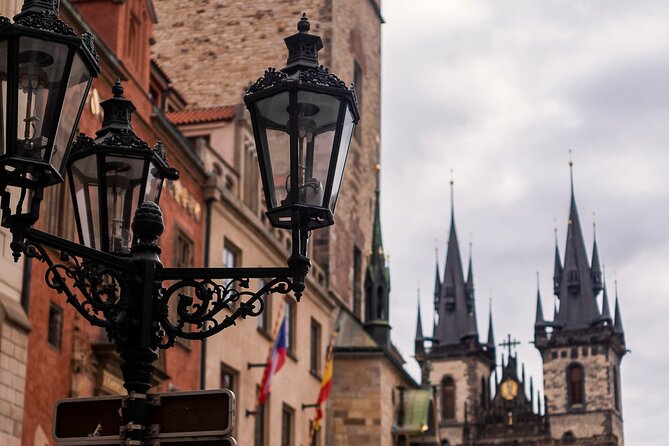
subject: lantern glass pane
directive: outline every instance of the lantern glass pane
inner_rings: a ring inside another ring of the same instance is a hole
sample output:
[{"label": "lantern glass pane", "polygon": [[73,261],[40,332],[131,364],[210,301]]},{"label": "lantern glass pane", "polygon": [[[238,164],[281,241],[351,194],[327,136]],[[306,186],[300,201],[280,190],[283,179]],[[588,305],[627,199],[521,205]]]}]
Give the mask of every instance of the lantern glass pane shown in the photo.
[{"label": "lantern glass pane", "polygon": [[347,158],[355,126],[354,120],[349,106],[346,106],[346,110],[340,142],[337,157],[333,179],[332,190],[329,200],[329,208],[334,213],[338,196],[339,194]]},{"label": "lantern glass pane", "polygon": [[164,180],[160,171],[155,165],[151,164],[148,171],[146,190],[144,198],[144,201],[150,201],[158,204]]},{"label": "lantern glass pane", "polygon": [[268,180],[270,190],[268,191],[272,202],[267,204],[269,209],[286,204],[290,187],[290,138],[288,125],[289,121],[289,92],[283,92],[276,95],[257,101],[257,116],[262,142],[258,149],[262,151],[262,158],[265,165],[263,174]]},{"label": "lantern glass pane", "polygon": [[299,91],[297,96],[298,140],[298,202],[305,205],[322,207],[326,205],[324,201],[324,194],[334,142],[341,100],[335,96],[307,91]]},{"label": "lantern glass pane", "polygon": [[6,148],[6,142],[7,96],[7,81],[8,73],[7,69],[8,57],[8,40],[0,42],[0,155],[4,155],[7,153]]},{"label": "lantern glass pane", "polygon": [[90,73],[78,53],[76,53],[74,59],[65,94],[60,120],[57,131],[51,158],[51,163],[58,171],[62,173],[64,169],[67,154],[69,150],[72,136],[76,129],[79,120],[80,112],[91,77]]},{"label": "lantern glass pane", "polygon": [[109,228],[109,252],[124,254],[129,253],[132,240],[131,221],[138,204],[142,181],[145,159],[138,159],[108,156],[104,165],[106,179],[107,213]]},{"label": "lantern glass pane", "polygon": [[49,146],[55,130],[60,112],[61,96],[69,70],[67,66],[69,48],[66,45],[29,37],[21,37],[19,42],[18,69],[18,86],[17,155],[25,158],[49,161]]},{"label": "lantern glass pane", "polygon": [[97,156],[90,156],[76,161],[72,163],[71,172],[72,172],[71,179],[74,191],[75,207],[75,211],[79,217],[80,228],[82,239],[79,241],[86,246],[96,249],[101,249],[100,238],[101,231],[100,224],[100,213],[98,187]]}]

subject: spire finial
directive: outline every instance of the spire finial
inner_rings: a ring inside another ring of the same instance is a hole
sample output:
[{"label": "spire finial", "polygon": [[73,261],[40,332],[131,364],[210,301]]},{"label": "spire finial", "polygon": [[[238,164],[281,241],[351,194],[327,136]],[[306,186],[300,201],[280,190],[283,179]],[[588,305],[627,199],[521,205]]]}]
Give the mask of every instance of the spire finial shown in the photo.
[{"label": "spire finial", "polygon": [[450,182],[449,180],[450,185],[450,189],[451,207],[451,213],[453,218],[454,214],[454,170],[450,168]]},{"label": "spire finial", "polygon": [[573,168],[574,162],[573,164],[572,151],[571,149],[568,150],[569,154],[569,159],[570,177],[570,181],[572,196],[573,198],[574,187]]},{"label": "spire finial", "polygon": [[540,286],[540,273],[538,269],[537,268],[536,274],[537,286],[537,290],[539,290]]},{"label": "spire finial", "polygon": [[301,33],[307,33],[310,29],[310,23],[307,16],[306,12],[303,12],[303,14],[297,24],[297,30]]}]

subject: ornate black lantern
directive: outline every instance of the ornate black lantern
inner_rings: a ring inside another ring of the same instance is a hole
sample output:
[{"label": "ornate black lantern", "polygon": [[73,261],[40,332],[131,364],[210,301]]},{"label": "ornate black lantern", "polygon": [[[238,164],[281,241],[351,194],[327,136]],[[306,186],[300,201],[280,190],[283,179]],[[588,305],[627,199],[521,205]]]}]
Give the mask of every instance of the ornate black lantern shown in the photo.
[{"label": "ornate black lantern", "polygon": [[0,17],[0,122],[0,183],[5,186],[33,189],[63,182],[64,168],[72,138],[78,124],[92,79],[97,76],[100,70],[92,36],[87,32],[79,38],[70,26],[59,19],[56,3],[52,0],[26,0],[20,13],[14,17],[14,24],[7,17]]},{"label": "ornate black lantern", "polygon": [[271,68],[248,89],[244,98],[251,115],[264,189],[268,218],[275,227],[309,230],[331,225],[353,131],[359,119],[354,91],[318,63],[318,51],[324,47],[320,36],[308,34],[311,25],[304,14],[298,24],[298,33],[284,39],[289,53],[286,67],[279,71]]},{"label": "ornate black lantern", "polygon": [[129,254],[133,239],[131,224],[135,211],[140,203],[148,201],[158,204],[164,179],[178,179],[178,172],[169,166],[161,143],[157,143],[153,149],[135,134],[131,125],[131,116],[135,109],[133,103],[123,97],[123,88],[118,80],[112,89],[114,97],[101,103],[104,113],[103,124],[95,140],[81,134],[72,148],[67,167],[80,242],[86,246],[102,251],[117,254]]}]

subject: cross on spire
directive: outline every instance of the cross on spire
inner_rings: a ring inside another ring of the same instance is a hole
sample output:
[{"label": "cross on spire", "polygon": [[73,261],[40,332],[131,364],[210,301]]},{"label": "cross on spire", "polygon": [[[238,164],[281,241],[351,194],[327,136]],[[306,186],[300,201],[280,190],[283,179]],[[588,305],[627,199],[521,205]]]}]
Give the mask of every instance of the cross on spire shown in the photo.
[{"label": "cross on spire", "polygon": [[499,346],[508,348],[508,357],[511,358],[512,356],[512,348],[521,344],[520,342],[515,339],[512,340],[511,336],[509,333],[507,336],[507,340],[504,341],[499,344]]}]

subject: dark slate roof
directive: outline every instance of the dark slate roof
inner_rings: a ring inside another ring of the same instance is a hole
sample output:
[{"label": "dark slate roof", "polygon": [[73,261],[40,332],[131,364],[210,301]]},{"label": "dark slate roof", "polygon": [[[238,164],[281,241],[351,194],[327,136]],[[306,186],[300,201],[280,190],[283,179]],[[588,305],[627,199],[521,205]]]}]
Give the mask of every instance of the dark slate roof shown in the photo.
[{"label": "dark slate roof", "polygon": [[494,337],[493,324],[492,309],[492,305],[491,305],[489,313],[489,324],[488,331],[487,344],[489,348],[494,349],[496,345],[495,342]]},{"label": "dark slate roof", "polygon": [[475,307],[472,293],[468,303],[467,291],[455,225],[454,212],[452,207],[451,212],[451,224],[447,250],[447,256],[440,291],[438,306],[438,321],[434,335],[435,339],[441,346],[459,344],[464,337],[471,336],[478,336],[476,321]]},{"label": "dark slate roof", "polygon": [[596,293],[592,278],[592,273],[589,263],[574,194],[573,182],[572,181],[568,229],[564,259],[559,285],[560,308],[555,323],[563,329],[575,329],[588,327],[599,320],[600,314],[596,299]]},{"label": "dark slate roof", "polygon": [[417,313],[417,321],[416,330],[415,341],[420,341],[424,340],[424,338],[422,326],[421,311],[420,304],[420,295],[418,296]]}]

